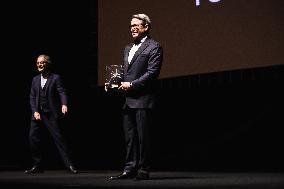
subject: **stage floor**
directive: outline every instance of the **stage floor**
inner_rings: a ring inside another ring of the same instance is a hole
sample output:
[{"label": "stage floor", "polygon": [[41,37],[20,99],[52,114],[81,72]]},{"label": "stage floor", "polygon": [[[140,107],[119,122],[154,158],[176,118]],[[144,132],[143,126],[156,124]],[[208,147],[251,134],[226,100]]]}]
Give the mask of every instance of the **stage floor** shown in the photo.
[{"label": "stage floor", "polygon": [[4,189],[9,188],[21,188],[25,187],[34,188],[110,188],[161,188],[165,189],[176,188],[182,189],[183,188],[198,189],[246,189],[284,189],[284,173],[270,173],[238,172],[158,172],[158,171],[150,173],[150,180],[139,181],[131,180],[108,180],[108,177],[119,174],[119,171],[106,171],[90,170],[80,171],[80,173],[76,175],[69,174],[64,170],[48,170],[43,173],[31,175],[26,175],[21,171],[0,171],[0,187]]}]

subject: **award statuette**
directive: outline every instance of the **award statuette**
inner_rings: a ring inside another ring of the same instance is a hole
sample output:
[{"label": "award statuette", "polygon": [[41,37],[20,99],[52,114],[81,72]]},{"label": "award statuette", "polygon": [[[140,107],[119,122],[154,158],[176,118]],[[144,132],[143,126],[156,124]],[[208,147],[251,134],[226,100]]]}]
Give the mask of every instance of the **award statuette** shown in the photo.
[{"label": "award statuette", "polygon": [[109,89],[118,89],[118,88],[121,84],[122,79],[123,75],[123,66],[121,65],[107,65],[106,68],[105,82],[105,86]]}]

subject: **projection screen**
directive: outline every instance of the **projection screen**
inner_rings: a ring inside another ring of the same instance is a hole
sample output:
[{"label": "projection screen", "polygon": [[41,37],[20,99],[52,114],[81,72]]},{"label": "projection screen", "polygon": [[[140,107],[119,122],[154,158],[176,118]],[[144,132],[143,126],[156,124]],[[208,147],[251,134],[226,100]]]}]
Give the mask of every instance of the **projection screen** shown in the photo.
[{"label": "projection screen", "polygon": [[122,64],[124,46],[132,42],[129,28],[131,15],[139,13],[145,13],[151,18],[152,24],[151,37],[160,42],[164,49],[164,63],[161,72],[160,78],[169,78],[197,74],[249,68],[262,67],[283,64],[284,56],[284,0],[177,0],[173,1],[157,0],[142,0],[138,1],[124,0],[98,0],[98,84],[103,86],[104,82],[105,66],[112,64]]}]

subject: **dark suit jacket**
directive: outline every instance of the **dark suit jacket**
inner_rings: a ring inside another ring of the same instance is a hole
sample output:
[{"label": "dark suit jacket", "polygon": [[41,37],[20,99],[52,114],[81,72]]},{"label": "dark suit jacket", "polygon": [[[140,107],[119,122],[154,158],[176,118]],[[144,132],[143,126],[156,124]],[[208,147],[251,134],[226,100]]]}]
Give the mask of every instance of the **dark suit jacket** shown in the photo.
[{"label": "dark suit jacket", "polygon": [[[49,107],[55,118],[57,118],[62,114],[61,109],[62,105],[67,105],[67,98],[66,91],[63,85],[61,78],[58,74],[51,73],[46,82],[45,87],[46,87],[45,92],[47,96],[47,99]],[[32,114],[32,119],[34,119],[34,115],[33,117],[34,112],[40,112],[39,101],[41,86],[41,75],[39,74],[33,78],[31,87],[30,96],[30,103]]]},{"label": "dark suit jacket", "polygon": [[128,55],[130,50],[134,43],[127,45],[124,52],[124,71],[123,80],[127,82],[132,82],[132,89],[125,94],[126,96],[125,106],[132,108],[153,108],[155,105],[155,92],[157,85],[157,83],[161,68],[163,59],[163,50],[160,44],[152,39],[148,36],[146,40],[144,41],[135,54],[130,64],[128,62]]}]

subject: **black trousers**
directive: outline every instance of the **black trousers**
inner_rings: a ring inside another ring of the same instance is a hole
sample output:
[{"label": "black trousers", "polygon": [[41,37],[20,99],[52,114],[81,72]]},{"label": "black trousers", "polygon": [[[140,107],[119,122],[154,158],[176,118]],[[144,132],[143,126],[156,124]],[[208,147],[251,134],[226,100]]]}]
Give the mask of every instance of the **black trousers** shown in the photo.
[{"label": "black trousers", "polygon": [[125,162],[124,171],[131,171],[144,170],[149,171],[150,165],[149,157],[150,147],[149,127],[152,121],[151,117],[151,109],[133,109],[126,107],[123,111],[123,125],[125,137],[126,147],[126,158]]},{"label": "black trousers", "polygon": [[43,112],[39,115],[41,115],[41,120],[31,120],[31,125],[29,135],[29,140],[31,149],[32,157],[34,165],[42,166],[41,165],[43,159],[42,138],[42,133],[44,129],[47,129],[51,135],[58,150],[65,166],[68,167],[72,165],[72,162],[69,156],[69,154],[66,143],[61,133],[59,125],[59,120],[54,117],[51,113],[45,113]]}]

